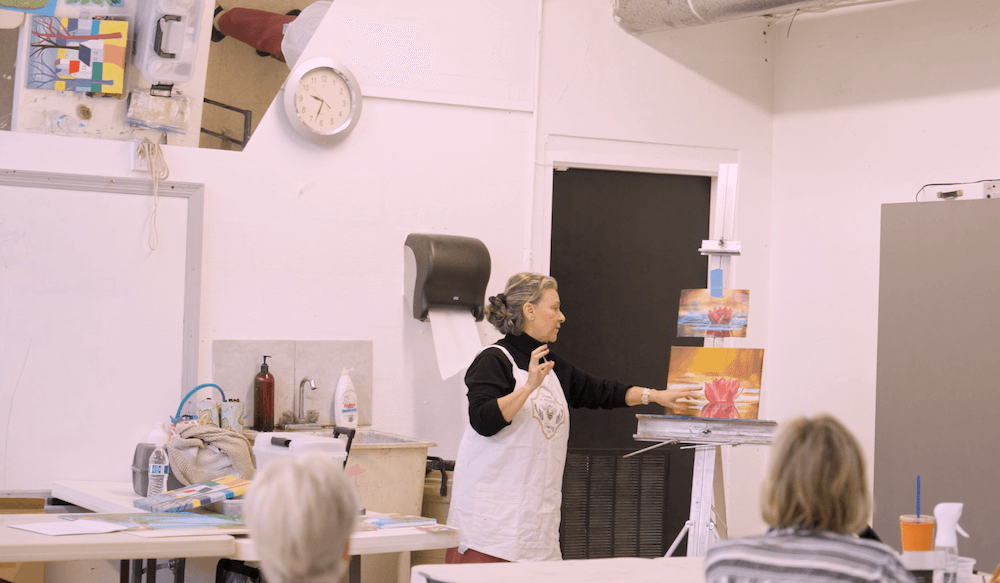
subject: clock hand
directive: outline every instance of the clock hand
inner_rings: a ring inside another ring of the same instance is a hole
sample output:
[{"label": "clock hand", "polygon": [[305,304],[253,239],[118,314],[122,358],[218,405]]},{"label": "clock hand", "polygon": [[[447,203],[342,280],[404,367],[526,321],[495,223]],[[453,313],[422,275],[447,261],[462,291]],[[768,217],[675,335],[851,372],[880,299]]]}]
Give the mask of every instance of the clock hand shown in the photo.
[{"label": "clock hand", "polygon": [[323,106],[326,105],[324,100],[321,98],[315,95],[310,94],[310,96],[319,101],[320,101],[320,106],[317,112],[316,116],[318,117],[321,111]]}]

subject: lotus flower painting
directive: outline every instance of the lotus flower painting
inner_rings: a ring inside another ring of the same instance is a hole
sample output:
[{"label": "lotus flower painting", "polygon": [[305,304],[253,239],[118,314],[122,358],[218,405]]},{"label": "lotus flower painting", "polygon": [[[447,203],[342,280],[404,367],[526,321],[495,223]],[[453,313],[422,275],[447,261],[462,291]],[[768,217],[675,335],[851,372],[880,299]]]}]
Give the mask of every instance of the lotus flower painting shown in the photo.
[{"label": "lotus flower painting", "polygon": [[763,349],[750,349],[673,346],[671,351],[667,385],[667,389],[690,389],[698,394],[697,402],[688,403],[688,411],[683,415],[693,417],[732,419],[758,419],[763,359]]},{"label": "lotus flower painting", "polygon": [[690,289],[681,291],[678,319],[677,337],[746,337],[749,309],[749,290],[723,290],[722,297],[711,297],[710,289]]}]

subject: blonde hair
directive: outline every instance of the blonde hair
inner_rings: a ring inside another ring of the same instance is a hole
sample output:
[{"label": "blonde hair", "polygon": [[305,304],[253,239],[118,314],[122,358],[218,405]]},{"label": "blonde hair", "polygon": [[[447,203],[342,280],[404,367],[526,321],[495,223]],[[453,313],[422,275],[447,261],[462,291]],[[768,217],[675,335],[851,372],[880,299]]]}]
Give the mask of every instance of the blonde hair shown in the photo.
[{"label": "blonde hair", "polygon": [[871,509],[871,501],[867,486],[863,455],[855,438],[839,421],[827,414],[812,419],[798,418],[786,423],[773,446],[770,470],[762,491],[762,517],[769,525],[781,528],[796,527],[847,534],[856,534],[866,527]]},{"label": "blonde hair", "polygon": [[486,319],[501,333],[519,335],[524,331],[523,305],[529,303],[537,306],[544,293],[548,289],[557,289],[557,282],[553,277],[529,272],[524,272],[513,275],[509,278],[504,292],[495,296],[491,296],[485,308]]},{"label": "blonde hair", "polygon": [[345,556],[346,546],[357,522],[360,505],[356,489],[344,473],[342,466],[319,452],[274,461],[257,474],[246,495],[244,518],[260,559],[264,577],[268,583],[338,583],[349,565]]}]

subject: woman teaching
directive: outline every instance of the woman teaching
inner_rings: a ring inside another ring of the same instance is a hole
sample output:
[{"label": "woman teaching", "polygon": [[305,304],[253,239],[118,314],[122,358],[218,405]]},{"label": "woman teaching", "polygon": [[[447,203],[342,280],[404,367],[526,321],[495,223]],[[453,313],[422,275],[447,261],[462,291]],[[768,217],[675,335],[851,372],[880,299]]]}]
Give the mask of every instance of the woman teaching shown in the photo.
[{"label": "woman teaching", "polygon": [[569,432],[569,407],[603,409],[657,403],[680,413],[686,406],[677,399],[696,397],[689,390],[656,390],[593,377],[550,351],[547,344],[555,341],[565,318],[561,310],[556,281],[551,277],[533,273],[519,273],[509,278],[504,292],[490,297],[485,316],[505,337],[484,349],[474,359],[465,376],[469,403],[469,422],[460,444],[455,466],[454,485],[447,524],[460,529],[460,547],[446,550],[447,563],[560,560],[559,534],[563,477]]}]

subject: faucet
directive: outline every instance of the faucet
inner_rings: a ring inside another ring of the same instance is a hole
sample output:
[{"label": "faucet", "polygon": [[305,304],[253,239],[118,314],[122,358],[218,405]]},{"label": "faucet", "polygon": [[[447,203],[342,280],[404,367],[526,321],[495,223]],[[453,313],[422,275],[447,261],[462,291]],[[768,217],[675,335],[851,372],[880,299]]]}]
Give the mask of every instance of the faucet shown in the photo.
[{"label": "faucet", "polygon": [[311,390],[316,390],[315,382],[310,377],[304,377],[301,381],[299,387],[298,394],[297,413],[295,422],[301,424],[307,423],[307,419],[304,412],[304,393],[306,384],[308,384]]}]

